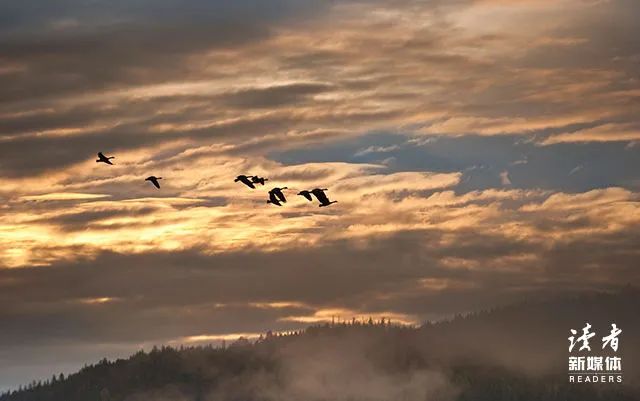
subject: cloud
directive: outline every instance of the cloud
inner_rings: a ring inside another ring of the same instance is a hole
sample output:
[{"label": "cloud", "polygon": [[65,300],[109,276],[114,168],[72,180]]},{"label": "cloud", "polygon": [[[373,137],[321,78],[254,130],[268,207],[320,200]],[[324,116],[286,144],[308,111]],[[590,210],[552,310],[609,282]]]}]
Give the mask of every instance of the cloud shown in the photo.
[{"label": "cloud", "polygon": [[575,174],[582,170],[585,167],[582,165],[578,165],[570,171],[568,175],[570,175],[570,176]]},{"label": "cloud", "polygon": [[302,102],[307,97],[329,91],[331,87],[318,83],[293,83],[295,84],[284,85],[262,88],[253,88],[244,90],[240,90],[227,96],[223,96],[223,102],[235,107],[244,108],[268,108],[282,106],[298,102]]},{"label": "cloud", "polygon": [[31,201],[55,201],[74,200],[97,199],[108,197],[110,195],[95,194],[73,193],[67,192],[62,193],[52,193],[39,195],[25,196],[21,197],[20,200]]},{"label": "cloud", "polygon": [[504,186],[508,186],[512,184],[511,180],[509,176],[509,172],[505,170],[506,171],[501,172],[500,175],[501,184]]},{"label": "cloud", "polygon": [[[633,278],[634,261],[637,256],[638,225],[637,196],[620,188],[580,194],[549,194],[518,191],[486,191],[457,196],[452,191],[438,192],[426,198],[409,198],[397,203],[376,202],[353,207],[363,209],[355,216],[341,215],[326,222],[336,234],[311,246],[290,245],[268,252],[260,246],[233,247],[225,252],[211,252],[207,241],[197,242],[199,247],[181,250],[162,250],[161,246],[141,252],[86,252],[91,243],[76,246],[75,257],[50,261],[48,267],[26,267],[2,270],[2,318],[10,328],[2,342],[8,346],[14,341],[88,341],[121,342],[152,341],[151,332],[157,341],[206,333],[249,332],[287,327],[293,317],[328,318],[327,314],[363,316],[370,314],[412,320],[477,307],[477,303],[519,296],[512,291],[550,291],[569,288],[584,288],[623,285]],[[32,330],[28,326],[37,322],[76,328],[72,333]],[[284,221],[277,230],[279,237],[298,232],[297,223]],[[290,212],[292,220],[313,221],[309,215]],[[145,236],[145,229],[132,228],[135,232],[120,236]],[[323,231],[309,231],[305,235],[324,236]],[[597,244],[606,244],[608,251],[603,254]],[[113,302],[85,302],[97,299],[107,299]],[[193,234],[211,235],[200,229]],[[436,302],[426,307],[425,298]],[[271,215],[271,225],[279,217]],[[74,282],[72,289],[63,283]],[[128,318],[120,315],[126,308]]]},{"label": "cloud", "polygon": [[[17,29],[0,37],[6,73],[2,74],[4,100],[0,109],[3,140],[1,169],[5,175],[18,177],[62,170],[97,149],[137,150],[177,141],[205,140],[225,146],[269,136],[273,146],[304,147],[308,132],[342,133],[341,137],[392,127],[419,133],[492,135],[522,133],[530,134],[611,120],[626,124],[637,114],[635,81],[627,79],[633,60],[633,25],[624,17],[635,5],[622,1],[592,4],[568,19],[565,9],[576,5],[571,1],[561,3],[459,2],[453,5],[407,2],[396,8],[384,2],[368,3],[258,2],[252,6],[191,1],[178,7],[174,2],[146,7],[117,4],[105,11],[102,5],[74,7],[75,1],[29,13],[20,5],[7,8],[4,17]],[[604,19],[591,21],[604,12],[619,22],[618,51],[610,57],[583,57],[588,51],[605,54],[611,48],[598,33],[608,27]],[[496,17],[491,30],[478,23],[489,11]],[[43,32],[44,21],[67,27]],[[548,23],[531,25],[532,15],[540,15]],[[579,56],[583,65],[575,65],[567,55]],[[616,140],[613,135],[597,135],[598,140]],[[541,60],[557,61],[553,66],[539,65]],[[68,21],[93,21],[85,27]],[[473,51],[480,42],[485,52]],[[322,134],[316,140],[337,138]]]},{"label": "cloud", "polygon": [[611,123],[597,126],[592,128],[584,129],[571,133],[563,133],[551,136],[544,140],[541,144],[548,145],[571,142],[597,142],[620,141],[631,142],[640,139],[640,126],[636,123]]},{"label": "cloud", "polygon": [[[176,161],[137,166],[121,156],[117,159],[120,164],[103,168],[92,163],[93,170],[79,169],[72,183],[58,181],[47,185],[72,190],[101,189],[110,194],[108,199],[92,197],[48,196],[49,204],[37,206],[41,209],[36,215],[32,200],[43,197],[18,196],[10,203],[15,214],[0,219],[8,233],[0,243],[0,258],[6,265],[15,266],[32,263],[41,264],[59,256],[68,247],[70,257],[82,246],[86,253],[112,249],[122,252],[146,252],[154,249],[177,250],[203,246],[210,252],[218,252],[250,246],[276,249],[297,244],[313,244],[323,240],[340,215],[364,209],[359,203],[374,195],[376,208],[388,197],[431,191],[456,185],[460,174],[408,173],[380,174],[386,167],[381,165],[327,163],[286,166],[264,159],[251,161],[227,156],[209,157],[195,157],[193,152],[178,154]],[[266,191],[246,191],[231,179],[240,172],[266,175],[272,185],[288,186],[289,201],[287,210],[268,207]],[[329,195],[343,205],[340,210],[323,210],[296,195],[299,190],[330,186]],[[143,185],[143,172],[151,167],[165,178],[161,198],[149,185]],[[213,174],[205,168],[213,162],[220,166]],[[111,175],[126,170],[128,175]]]},{"label": "cloud", "polygon": [[[417,321],[545,294],[620,287],[636,278],[638,228],[636,196],[624,190],[607,190],[584,194],[549,195],[516,191],[487,191],[458,196],[450,192],[437,193],[424,200],[419,214],[394,207],[388,214],[399,227],[416,227],[415,216],[425,216],[420,229],[381,232],[377,226],[375,235],[329,239],[316,246],[289,247],[269,252],[253,247],[213,254],[204,249],[134,253],[76,253],[76,260],[54,260],[47,266],[0,270],[0,316],[6,329],[2,331],[0,352],[17,359],[18,343],[36,351],[45,346],[57,355],[67,348],[99,343],[132,351],[140,346],[202,336],[219,336],[296,328],[308,324],[309,318],[328,320],[332,316],[384,316],[399,321]],[[381,224],[379,214],[363,211],[368,219],[357,218],[358,224]],[[102,357],[103,347],[75,362]],[[408,213],[413,219],[402,219],[403,213]],[[44,360],[35,354],[29,359]],[[354,224],[348,218],[343,224]]]},{"label": "cloud", "polygon": [[[114,253],[107,250],[96,252],[90,243],[65,248],[33,249],[35,259],[48,254],[47,266],[0,270],[0,318],[4,323],[0,351],[7,360],[27,360],[46,365],[46,355],[67,353],[71,370],[88,360],[127,354],[146,344],[226,336],[300,327],[312,320],[328,320],[332,316],[382,316],[399,321],[418,321],[546,294],[620,287],[635,279],[639,234],[637,194],[621,189],[610,189],[581,194],[551,194],[533,191],[491,190],[458,195],[451,191],[439,191],[427,197],[411,197],[396,203],[385,200],[353,205],[349,212],[321,222],[312,215],[289,213],[289,219],[328,225],[326,229],[308,231],[304,235],[325,237],[314,245],[297,246],[295,242],[274,251],[261,245],[233,247],[224,252],[211,252],[209,247],[225,246],[223,239],[199,242],[200,248],[167,251],[158,243],[143,252]],[[249,220],[258,233],[283,218],[272,214],[265,220]],[[297,232],[296,223],[285,221],[277,224],[277,237]],[[141,242],[147,233],[132,222],[127,229]],[[210,235],[200,227],[193,232],[202,238]],[[27,346],[35,353],[26,355],[17,345]],[[194,217],[216,214],[214,207]],[[216,231],[231,222],[210,225]],[[76,354],[85,346],[92,349]],[[326,238],[325,230],[335,233]]]},{"label": "cloud", "polygon": [[396,150],[400,147],[396,145],[393,146],[389,146],[385,147],[381,146],[371,146],[364,149],[360,149],[353,155],[357,157],[364,156],[373,153],[385,153]]},{"label": "cloud", "polygon": [[[0,321],[0,355],[17,362],[21,344],[34,352],[25,359],[71,353],[71,365],[98,353],[123,354],[146,342],[295,328],[333,312],[363,316],[391,315],[406,321],[440,317],[533,294],[616,287],[634,279],[638,250],[638,182],[634,175],[638,107],[638,2],[626,0],[604,2],[458,1],[454,2],[358,1],[146,2],[82,3],[71,0],[32,7],[28,2],[0,5],[0,198]],[[323,186],[338,204],[322,209],[295,195],[298,190]],[[268,207],[265,190],[272,186],[289,186],[287,208]],[[269,186],[252,191],[232,181],[241,172],[269,177]],[[99,150],[117,157],[115,166],[96,165],[94,156]],[[162,192],[143,184],[150,173],[164,177]],[[579,175],[566,173],[589,162]],[[414,380],[400,383],[413,390]]]}]

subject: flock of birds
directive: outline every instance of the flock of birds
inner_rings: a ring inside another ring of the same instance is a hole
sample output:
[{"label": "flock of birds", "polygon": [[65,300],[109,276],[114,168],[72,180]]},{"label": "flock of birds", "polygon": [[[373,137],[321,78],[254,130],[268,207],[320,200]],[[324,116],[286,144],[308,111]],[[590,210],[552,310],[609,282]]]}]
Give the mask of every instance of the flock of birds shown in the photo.
[{"label": "flock of birds", "polygon": [[[310,190],[303,190],[296,194],[312,202],[314,196],[319,203],[319,207],[325,207],[338,202],[336,201],[331,201],[325,193],[329,189],[323,188],[317,188]],[[256,185],[264,186],[268,179],[263,177],[251,175],[239,175],[233,182],[240,182],[248,187],[252,189],[256,189]],[[268,191],[269,197],[266,203],[280,206],[288,201],[283,191],[289,189],[286,187],[276,187]],[[112,156],[107,157],[102,152],[98,152],[96,162],[112,165],[111,159],[116,159]],[[144,180],[151,183],[158,189],[160,189],[159,181],[163,178],[151,175]]]},{"label": "flock of birds", "polygon": [[[309,201],[313,201],[313,197],[314,195],[319,202],[319,207],[325,207],[338,202],[336,201],[330,201],[325,193],[328,189],[315,188],[311,190],[306,190],[300,191],[297,195],[302,196]],[[286,197],[283,191],[289,189],[286,187],[277,187],[269,190],[269,198],[266,202],[277,206],[282,206],[282,203],[286,203],[287,201]],[[256,176],[238,175],[234,181],[236,182],[240,182],[252,189],[256,189],[257,184],[264,186],[267,179],[263,177]]]}]

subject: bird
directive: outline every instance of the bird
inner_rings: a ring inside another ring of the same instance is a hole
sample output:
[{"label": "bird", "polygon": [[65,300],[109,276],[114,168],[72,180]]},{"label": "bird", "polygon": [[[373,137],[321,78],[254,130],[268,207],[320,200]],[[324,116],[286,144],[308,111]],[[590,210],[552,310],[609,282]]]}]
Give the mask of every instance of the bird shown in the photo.
[{"label": "bird", "polygon": [[160,189],[160,186],[158,180],[162,179],[162,177],[160,177],[150,176],[146,178],[145,181],[150,181],[156,188]]},{"label": "bird", "polygon": [[250,176],[252,184],[260,184],[264,186],[266,181],[268,181],[268,179],[262,177],[256,176]]},{"label": "bird", "polygon": [[323,189],[317,188],[311,191],[312,194],[317,198],[320,203],[319,207],[325,207],[338,202],[336,201],[330,201],[324,192],[325,191],[327,191],[327,189]]},{"label": "bird", "polygon": [[250,176],[242,175],[238,175],[234,181],[234,182],[238,182],[239,181],[248,186],[249,188],[254,189],[255,189],[255,187],[250,178],[253,178]]},{"label": "bird", "polygon": [[110,165],[114,165],[113,164],[110,160],[110,159],[114,159],[116,157],[106,157],[102,152],[98,152],[97,155],[98,156],[98,160],[95,161],[98,163],[100,162],[105,163]]},{"label": "bird", "polygon": [[274,194],[280,202],[285,203],[287,202],[286,198],[282,190],[288,189],[287,187],[284,187],[280,188],[274,188],[268,192],[271,194]]},{"label": "bird", "polygon": [[308,201],[312,201],[313,199],[310,191],[308,190],[302,190],[304,191],[300,191],[297,195],[305,197]]},{"label": "bird", "polygon": [[271,191],[269,191],[269,200],[267,200],[267,204],[273,204],[277,206],[282,206],[282,205],[279,200],[278,197],[275,192]]}]

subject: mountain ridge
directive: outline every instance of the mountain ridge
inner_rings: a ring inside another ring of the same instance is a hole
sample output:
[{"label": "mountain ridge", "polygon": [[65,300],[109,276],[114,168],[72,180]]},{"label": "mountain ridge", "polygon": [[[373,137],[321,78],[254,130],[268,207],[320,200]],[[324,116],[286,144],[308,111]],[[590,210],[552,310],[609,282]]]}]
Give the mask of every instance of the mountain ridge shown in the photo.
[{"label": "mountain ridge", "polygon": [[[60,377],[1,395],[0,401],[98,401],[275,400],[469,400],[473,399],[564,400],[639,399],[638,366],[640,362],[639,326],[634,309],[640,299],[640,290],[629,286],[617,293],[597,293],[544,301],[529,301],[454,317],[448,320],[412,327],[373,321],[317,325],[285,335],[268,333],[254,342],[242,338],[227,347],[206,346],[173,348],[164,346],[148,352],[140,351],[127,359],[103,360],[65,378]],[[579,331],[588,321],[597,333],[592,341],[593,354],[600,352],[600,337],[608,333],[611,323],[615,322],[622,330],[618,355],[623,358],[624,384],[571,384],[567,382],[568,337],[570,328]]]}]

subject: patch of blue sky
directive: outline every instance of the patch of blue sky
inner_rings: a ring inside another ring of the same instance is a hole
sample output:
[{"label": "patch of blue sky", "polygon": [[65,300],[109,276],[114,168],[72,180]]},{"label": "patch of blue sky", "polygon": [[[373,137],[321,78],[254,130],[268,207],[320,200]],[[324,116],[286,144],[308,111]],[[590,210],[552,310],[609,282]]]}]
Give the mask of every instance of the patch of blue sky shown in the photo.
[{"label": "patch of blue sky", "polygon": [[463,177],[456,190],[462,192],[492,188],[542,189],[569,192],[579,192],[608,187],[621,187],[637,190],[640,186],[640,146],[630,146],[625,142],[566,143],[543,146],[531,140],[531,136],[517,135],[483,136],[472,135],[462,136],[413,136],[402,134],[374,132],[362,136],[310,147],[271,154],[269,158],[288,165],[312,162],[339,162],[384,164],[388,173],[407,171],[462,172]]}]

